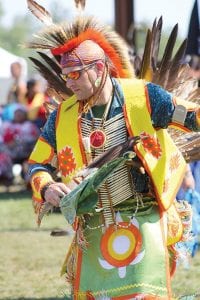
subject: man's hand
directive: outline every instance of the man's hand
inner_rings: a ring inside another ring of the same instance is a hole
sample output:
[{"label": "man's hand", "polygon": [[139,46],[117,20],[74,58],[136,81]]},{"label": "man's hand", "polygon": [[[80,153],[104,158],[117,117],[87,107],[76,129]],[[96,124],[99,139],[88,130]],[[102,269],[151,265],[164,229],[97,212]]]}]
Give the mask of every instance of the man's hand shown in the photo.
[{"label": "man's hand", "polygon": [[48,202],[54,206],[58,207],[61,199],[62,198],[67,194],[71,192],[71,190],[63,183],[59,183],[55,182],[55,183],[50,184],[46,190],[44,194],[45,201]]}]

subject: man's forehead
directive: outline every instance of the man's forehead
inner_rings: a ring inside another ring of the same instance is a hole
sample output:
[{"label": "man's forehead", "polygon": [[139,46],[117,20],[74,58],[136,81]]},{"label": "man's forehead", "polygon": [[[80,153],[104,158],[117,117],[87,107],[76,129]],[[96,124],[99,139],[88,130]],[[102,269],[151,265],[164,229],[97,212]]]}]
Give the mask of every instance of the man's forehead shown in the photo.
[{"label": "man's forehead", "polygon": [[78,71],[84,69],[85,66],[77,66],[73,67],[68,67],[62,68],[62,72],[63,74],[67,74],[71,72]]},{"label": "man's forehead", "polygon": [[81,70],[84,65],[87,65],[91,63],[96,60],[103,59],[105,59],[105,54],[103,50],[99,45],[94,42],[90,40],[85,40],[87,41],[82,42],[78,47],[68,52],[62,54],[60,63],[62,68],[66,68],[77,67],[76,71],[77,70]]},{"label": "man's forehead", "polygon": [[78,66],[70,67],[66,67],[62,68],[62,73],[64,74],[68,74],[68,73],[77,71],[86,69],[88,67],[95,65],[96,61],[93,62],[89,64],[86,64]]}]

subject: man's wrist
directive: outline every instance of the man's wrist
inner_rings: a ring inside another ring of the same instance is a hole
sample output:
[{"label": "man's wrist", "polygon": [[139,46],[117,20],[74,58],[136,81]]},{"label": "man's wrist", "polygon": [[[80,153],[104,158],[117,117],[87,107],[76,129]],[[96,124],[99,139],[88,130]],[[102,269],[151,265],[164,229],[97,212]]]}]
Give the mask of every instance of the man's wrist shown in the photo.
[{"label": "man's wrist", "polygon": [[45,201],[45,193],[46,191],[50,186],[51,185],[55,182],[53,181],[49,181],[51,182],[46,183],[41,189],[40,193],[43,200]]}]

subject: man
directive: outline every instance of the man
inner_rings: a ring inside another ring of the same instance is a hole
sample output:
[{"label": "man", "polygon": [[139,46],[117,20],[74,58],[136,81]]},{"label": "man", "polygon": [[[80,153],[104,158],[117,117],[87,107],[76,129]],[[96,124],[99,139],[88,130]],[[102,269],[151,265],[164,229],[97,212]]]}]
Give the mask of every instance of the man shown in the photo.
[{"label": "man", "polygon": [[[177,105],[180,101],[157,85],[132,78],[131,67],[128,57],[128,50],[116,33],[102,29],[94,20],[81,18],[68,26],[56,28],[56,33],[48,29],[49,36],[57,37],[53,46],[44,41],[43,48],[50,48],[53,55],[60,58],[62,78],[66,81],[66,85],[75,95],[63,102],[50,116],[30,158],[30,174],[37,211],[46,201],[58,207],[62,196],[70,193],[73,180],[76,180],[76,173],[105,151],[127,140],[129,136],[140,136],[141,140],[134,149],[136,156],[133,161],[139,161],[143,168],[127,164],[119,167],[98,190],[98,202],[96,212],[82,215],[74,222],[75,238],[70,249],[63,269],[72,287],[73,299],[172,299],[170,284],[170,269],[168,247],[181,240],[182,226],[173,202],[185,170],[185,161],[165,129],[172,123],[189,131],[199,131],[199,114],[193,103],[181,102],[189,108],[181,124],[176,122],[175,113]],[[62,182],[56,182],[53,177],[56,171],[60,172]],[[116,77],[125,78],[117,81]]]}]

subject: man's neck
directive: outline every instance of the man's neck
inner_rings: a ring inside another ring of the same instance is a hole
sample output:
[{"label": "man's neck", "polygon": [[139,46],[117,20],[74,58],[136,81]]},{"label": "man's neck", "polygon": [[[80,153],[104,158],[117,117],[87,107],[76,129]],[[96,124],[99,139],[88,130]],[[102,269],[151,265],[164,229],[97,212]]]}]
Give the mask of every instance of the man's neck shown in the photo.
[{"label": "man's neck", "polygon": [[94,101],[94,106],[99,106],[107,104],[111,99],[112,98],[113,88],[112,82],[109,76],[107,76],[106,81],[103,88],[102,89],[96,101]]}]

